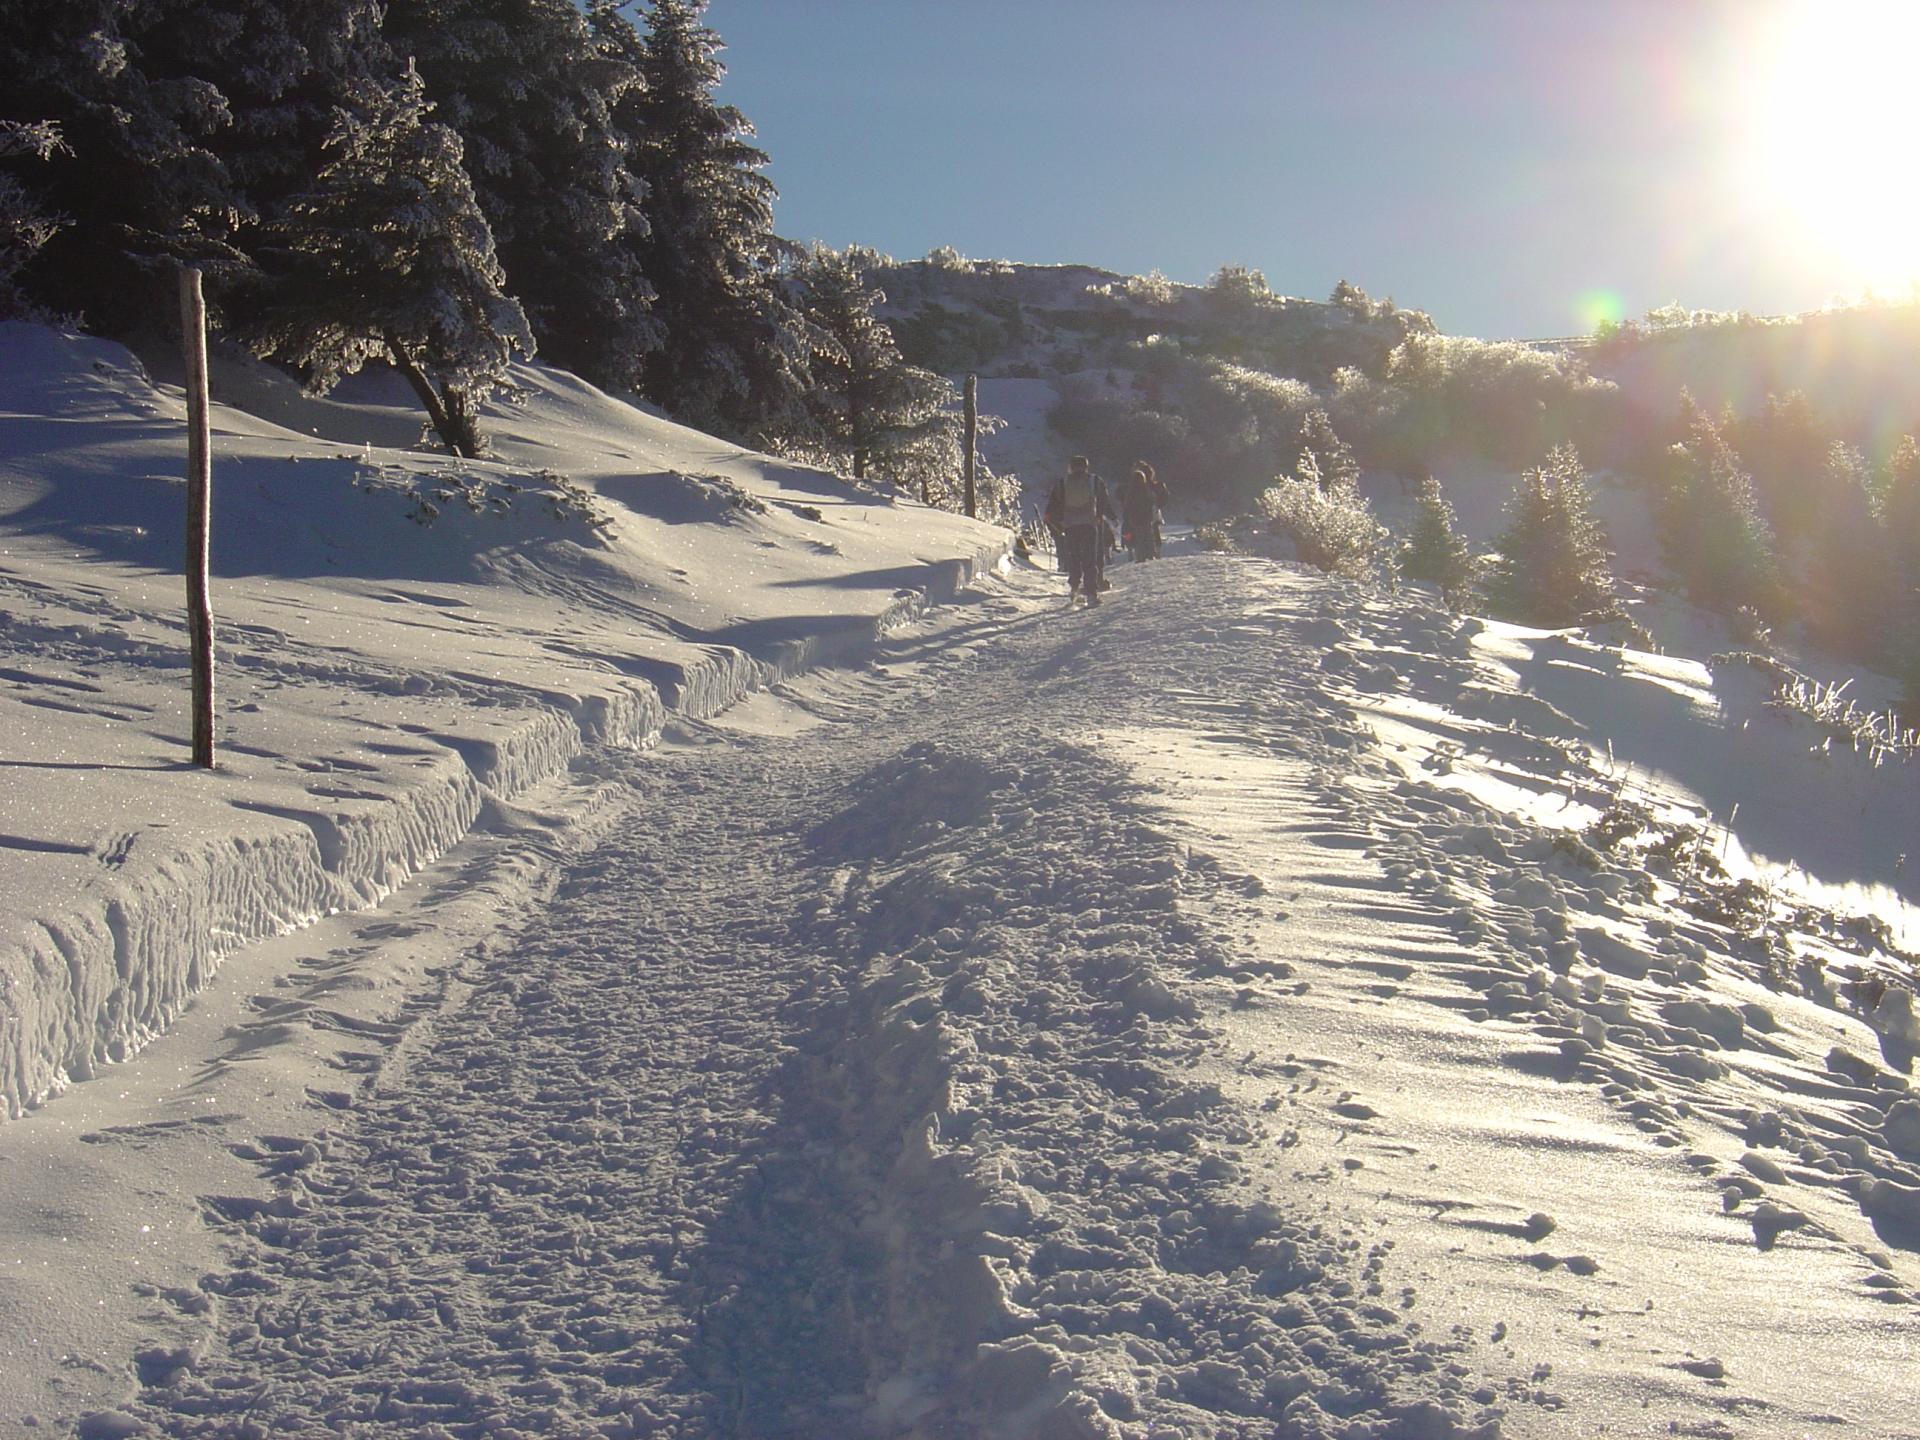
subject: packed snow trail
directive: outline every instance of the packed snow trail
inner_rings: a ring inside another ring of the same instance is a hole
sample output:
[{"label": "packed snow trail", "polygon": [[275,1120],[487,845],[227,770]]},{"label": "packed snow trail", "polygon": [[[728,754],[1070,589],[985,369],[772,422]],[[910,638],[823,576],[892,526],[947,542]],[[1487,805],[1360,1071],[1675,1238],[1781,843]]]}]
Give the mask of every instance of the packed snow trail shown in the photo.
[{"label": "packed snow trail", "polygon": [[586,779],[626,796],[599,847],[572,862],[551,903],[485,950],[314,1143],[266,1137],[257,1149],[278,1198],[215,1203],[233,1258],[179,1306],[211,1311],[209,1337],[177,1324],[136,1358],[138,1392],[89,1433],[455,1435],[1191,1437],[1907,1434],[1919,1272],[1903,1197],[1917,1195],[1904,1074],[1868,1059],[1871,1032],[1838,986],[1795,988],[1785,961],[1660,879],[1658,855],[1594,849],[1483,805],[1375,733],[1382,706],[1440,728],[1461,770],[1485,756],[1546,791],[1595,786],[1573,746],[1465,714],[1523,705],[1477,685],[1473,621],[1267,564],[1199,556],[1118,571],[1111,605],[1067,612],[1045,576],[986,586],[933,625],[901,633],[866,673],[823,673],[646,755],[596,752]]},{"label": "packed snow trail", "polygon": [[1237,965],[1204,912],[1227,875],[1146,820],[1137,783],[1087,742],[1099,724],[1152,717],[1183,670],[1181,647],[1231,634],[1234,567],[1203,559],[1157,594],[1139,571],[1102,616],[1036,614],[1030,602],[981,603],[978,629],[997,643],[895,648],[906,678],[796,736],[765,738],[708,730],[660,755],[598,757],[632,785],[632,811],[441,1015],[418,1029],[342,1122],[315,1144],[268,1157],[279,1199],[230,1207],[236,1263],[209,1281],[217,1338],[204,1352],[157,1346],[138,1362],[145,1388],[126,1413],[170,1434],[668,1435],[1443,1436],[1492,1429],[1496,1392],[1456,1362],[1457,1339],[1424,1337],[1389,1291],[1388,1253],[1247,1184],[1245,1160],[1271,1123],[1192,1076],[1211,1048],[1193,984]]}]

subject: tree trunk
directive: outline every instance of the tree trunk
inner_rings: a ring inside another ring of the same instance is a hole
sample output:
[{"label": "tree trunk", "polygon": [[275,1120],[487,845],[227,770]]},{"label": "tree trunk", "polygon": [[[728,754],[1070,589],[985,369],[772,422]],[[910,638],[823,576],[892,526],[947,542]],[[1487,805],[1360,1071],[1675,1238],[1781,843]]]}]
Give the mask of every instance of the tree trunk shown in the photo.
[{"label": "tree trunk", "polygon": [[181,269],[179,284],[188,409],[188,473],[185,569],[190,654],[192,755],[193,765],[210,770],[215,767],[213,641],[209,578],[211,480],[206,317],[200,270],[189,267]]},{"label": "tree trunk", "polygon": [[868,438],[865,432],[866,419],[862,383],[856,376],[850,382],[847,394],[847,424],[854,480],[865,480],[868,466]]},{"label": "tree trunk", "polygon": [[970,518],[977,518],[976,478],[976,451],[978,418],[977,399],[977,374],[969,373],[966,377],[964,391],[964,513]]},{"label": "tree trunk", "polygon": [[427,413],[434,430],[453,453],[464,458],[477,458],[477,437],[471,418],[457,416],[436,390],[431,380],[398,337],[388,334],[381,337],[394,362],[408,381]]}]

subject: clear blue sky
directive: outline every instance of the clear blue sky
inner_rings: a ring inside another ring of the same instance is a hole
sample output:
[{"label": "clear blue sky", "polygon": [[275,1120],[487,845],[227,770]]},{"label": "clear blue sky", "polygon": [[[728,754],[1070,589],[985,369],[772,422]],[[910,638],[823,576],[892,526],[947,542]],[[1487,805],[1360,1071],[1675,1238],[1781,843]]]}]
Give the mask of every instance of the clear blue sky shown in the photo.
[{"label": "clear blue sky", "polygon": [[[1550,336],[1589,330],[1608,311],[1632,316],[1677,299],[1691,307],[1798,311],[1866,286],[1904,294],[1907,272],[1835,237],[1860,223],[1814,235],[1795,212],[1813,205],[1811,185],[1785,172],[1818,162],[1818,145],[1788,153],[1763,122],[1807,108],[1830,116],[1849,90],[1842,76],[1795,77],[1831,33],[1835,51],[1870,55],[1895,46],[1880,9],[1846,25],[1808,19],[1794,0],[711,0],[706,19],[727,44],[722,95],[755,123],[781,193],[776,225],[785,236],[864,244],[907,258],[955,245],[964,255],[1065,262],[1202,282],[1222,263],[1260,268],[1277,292],[1323,298],[1340,277],[1429,313],[1448,332],[1490,336]],[[1853,171],[1874,179],[1880,151],[1850,146]]]}]

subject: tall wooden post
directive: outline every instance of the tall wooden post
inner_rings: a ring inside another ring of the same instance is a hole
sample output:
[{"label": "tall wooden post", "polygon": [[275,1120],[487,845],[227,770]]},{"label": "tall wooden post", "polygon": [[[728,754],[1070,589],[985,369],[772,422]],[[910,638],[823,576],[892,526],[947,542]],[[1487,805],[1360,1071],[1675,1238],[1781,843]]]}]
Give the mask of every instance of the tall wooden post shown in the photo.
[{"label": "tall wooden post", "polygon": [[206,324],[201,272],[189,266],[180,273],[180,296],[188,410],[188,478],[185,562],[192,687],[192,755],[195,766],[214,769],[214,704],[213,637],[209,582],[211,464]]},{"label": "tall wooden post", "polygon": [[977,374],[969,373],[966,377],[964,389],[964,425],[965,429],[964,472],[964,511],[969,518],[977,518],[976,476],[977,408]]}]

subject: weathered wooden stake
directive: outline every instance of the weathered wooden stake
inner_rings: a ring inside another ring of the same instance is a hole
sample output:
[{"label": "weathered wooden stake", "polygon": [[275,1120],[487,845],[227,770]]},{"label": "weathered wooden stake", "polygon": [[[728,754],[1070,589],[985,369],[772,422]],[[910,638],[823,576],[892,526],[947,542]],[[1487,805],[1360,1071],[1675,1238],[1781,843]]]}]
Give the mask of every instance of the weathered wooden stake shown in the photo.
[{"label": "weathered wooden stake", "polygon": [[966,377],[964,389],[965,458],[964,463],[964,511],[969,518],[977,518],[976,476],[977,406],[977,374],[969,373]]},{"label": "weathered wooden stake", "polygon": [[201,272],[189,266],[180,273],[180,297],[188,408],[188,477],[185,563],[192,688],[192,753],[195,766],[215,768],[213,634],[209,584],[211,466],[206,321]]}]

